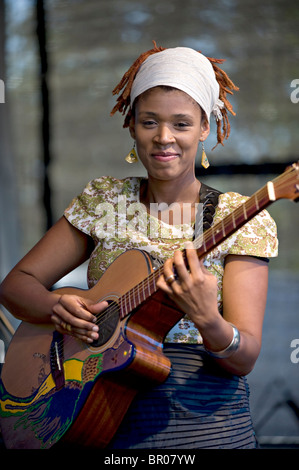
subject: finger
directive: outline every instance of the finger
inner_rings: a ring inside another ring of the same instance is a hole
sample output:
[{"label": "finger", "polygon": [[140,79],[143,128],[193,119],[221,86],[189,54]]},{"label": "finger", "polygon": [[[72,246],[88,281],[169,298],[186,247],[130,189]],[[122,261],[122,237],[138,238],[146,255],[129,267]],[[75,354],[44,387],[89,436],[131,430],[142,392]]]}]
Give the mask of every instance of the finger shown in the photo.
[{"label": "finger", "polygon": [[65,330],[64,323],[69,324],[73,327],[86,329],[91,330],[93,326],[96,321],[96,317],[92,313],[88,311],[88,301],[80,298],[76,296],[65,295],[60,298],[58,303],[53,307],[52,312],[60,319],[60,323],[56,320]]},{"label": "finger", "polygon": [[176,283],[173,283],[172,288],[173,289],[177,289],[180,287],[188,286],[190,282],[190,277],[189,270],[186,265],[186,261],[182,252],[178,251],[174,253],[174,264],[177,275]]},{"label": "finger", "polygon": [[91,329],[89,328],[85,329],[83,328],[79,328],[75,327],[69,323],[67,323],[58,316],[54,314],[51,317],[51,318],[56,330],[63,334],[66,334],[74,336],[86,342],[90,343],[97,339],[98,339],[98,331],[99,329],[97,325],[91,325]]},{"label": "finger", "polygon": [[204,271],[205,269],[203,265],[203,261],[198,258],[197,250],[193,248],[187,248],[186,251],[186,257],[188,265],[189,273],[193,281],[194,280],[202,280],[203,278]]},{"label": "finger", "polygon": [[58,304],[62,305],[66,312],[70,312],[71,316],[77,317],[85,321],[94,322],[95,318],[93,314],[89,311],[89,306],[93,303],[91,300],[82,298],[77,296],[67,295],[62,295],[59,300]]},{"label": "finger", "polygon": [[85,342],[91,343],[95,340],[97,340],[99,336],[98,331],[93,331],[75,328],[74,328],[70,334],[81,340]]},{"label": "finger", "polygon": [[51,320],[58,326],[63,329],[67,331],[67,325],[71,325],[72,329],[76,328],[81,329],[91,330],[95,325],[93,321],[87,321],[76,316],[75,316],[67,310],[60,304],[53,306]]},{"label": "finger", "polygon": [[[54,306],[52,310],[52,315],[51,319],[55,324],[56,329],[63,330],[63,333],[69,333],[78,329],[89,331],[98,331],[98,327],[96,326],[94,321],[88,321],[73,315],[72,313],[65,309],[63,305],[60,303]],[[97,320],[92,314],[91,318]]]},{"label": "finger", "polygon": [[174,271],[173,260],[174,259],[167,259],[164,265],[163,272],[163,276],[160,276],[157,283],[158,287],[165,291],[165,292],[170,293],[172,292],[171,286],[174,281],[175,281],[176,277],[176,275]]},{"label": "finger", "polygon": [[56,330],[63,334],[68,334],[76,337],[86,342],[90,343],[97,339],[99,335],[98,336],[99,327],[94,323],[98,320],[96,314],[101,312],[108,306],[108,302],[105,301],[94,304],[88,299],[83,299],[76,296],[68,296],[63,296],[53,309],[52,320],[55,326]]},{"label": "finger", "polygon": [[165,283],[169,286],[176,280],[177,276],[174,266],[174,261],[173,259],[169,259],[165,262],[164,267],[164,279]]}]

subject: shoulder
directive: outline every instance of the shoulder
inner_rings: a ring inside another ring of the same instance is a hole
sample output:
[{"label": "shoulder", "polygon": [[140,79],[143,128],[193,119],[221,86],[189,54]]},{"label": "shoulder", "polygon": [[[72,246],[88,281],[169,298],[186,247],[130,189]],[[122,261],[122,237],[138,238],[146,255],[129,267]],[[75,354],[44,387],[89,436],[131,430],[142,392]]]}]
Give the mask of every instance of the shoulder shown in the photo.
[{"label": "shoulder", "polygon": [[[243,254],[254,255],[264,257],[270,257],[277,256],[278,251],[277,228],[274,220],[267,210],[262,210],[254,217],[238,230],[235,234],[228,238],[226,242],[223,243],[222,248],[226,247],[227,253],[236,254]],[[250,198],[234,192],[228,192],[220,195],[214,221],[216,222],[224,218],[234,210]]]},{"label": "shoulder", "polygon": [[128,177],[123,179],[119,179],[109,176],[104,176],[99,178],[91,180],[77,197],[74,198],[64,212],[64,215],[70,223],[86,233],[90,233],[94,224],[99,217],[99,209],[103,209],[106,210],[108,204],[110,209],[112,210],[118,202],[118,197],[121,195],[125,196],[129,201],[135,201],[138,196],[140,183],[141,178],[135,177]]},{"label": "shoulder", "polygon": [[248,199],[248,197],[235,192],[228,192],[224,193],[221,193],[219,197],[218,203],[218,207],[224,215],[224,213],[230,214],[229,213],[243,203]]},{"label": "shoulder", "polygon": [[114,177],[108,176],[103,176],[96,179],[91,180],[86,186],[82,192],[88,195],[95,196],[104,192],[107,196],[116,194],[120,193],[129,194],[135,192],[139,189],[140,183],[141,178],[137,177],[127,177],[122,179],[118,179]]},{"label": "shoulder", "polygon": [[[235,192],[225,192],[227,193],[220,194],[219,198],[218,209],[216,216],[222,218],[226,216],[236,209],[248,200],[250,198]],[[274,220],[271,216],[267,210],[263,210],[259,212],[258,211],[257,215],[246,224],[255,223],[270,226],[276,231],[276,225]]]}]

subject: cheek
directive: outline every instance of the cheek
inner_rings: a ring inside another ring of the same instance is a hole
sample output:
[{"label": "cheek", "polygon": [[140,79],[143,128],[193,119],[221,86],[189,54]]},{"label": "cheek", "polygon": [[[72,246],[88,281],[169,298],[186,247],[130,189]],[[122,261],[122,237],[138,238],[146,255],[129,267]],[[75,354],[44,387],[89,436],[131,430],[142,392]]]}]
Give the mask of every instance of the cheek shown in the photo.
[{"label": "cheek", "polygon": [[142,156],[146,151],[146,149],[148,145],[142,138],[139,138],[139,136],[136,136],[135,139],[136,145],[136,149],[139,156],[142,157]]},{"label": "cheek", "polygon": [[184,146],[186,150],[190,151],[191,152],[197,153],[198,148],[200,143],[199,138],[197,135],[193,137],[195,138],[186,141]]}]

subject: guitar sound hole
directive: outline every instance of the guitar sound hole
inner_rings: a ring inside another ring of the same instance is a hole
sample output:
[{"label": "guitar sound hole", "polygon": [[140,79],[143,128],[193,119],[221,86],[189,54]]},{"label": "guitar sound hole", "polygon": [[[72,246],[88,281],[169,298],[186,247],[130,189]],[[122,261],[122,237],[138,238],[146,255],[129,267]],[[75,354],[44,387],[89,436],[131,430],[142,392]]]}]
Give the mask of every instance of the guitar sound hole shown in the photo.
[{"label": "guitar sound hole", "polygon": [[93,341],[94,342],[90,344],[94,347],[98,347],[101,346],[107,342],[112,336],[117,326],[119,319],[119,307],[116,302],[110,301],[108,307],[104,311],[97,315],[97,320],[96,324],[98,325],[99,329],[98,333],[99,335],[98,339]]}]

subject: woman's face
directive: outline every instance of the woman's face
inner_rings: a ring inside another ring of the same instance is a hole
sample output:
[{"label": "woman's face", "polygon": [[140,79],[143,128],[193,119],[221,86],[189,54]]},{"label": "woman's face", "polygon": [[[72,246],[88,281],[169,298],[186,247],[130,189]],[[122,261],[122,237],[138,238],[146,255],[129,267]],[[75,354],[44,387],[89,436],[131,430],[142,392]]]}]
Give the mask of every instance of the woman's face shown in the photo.
[{"label": "woman's face", "polygon": [[131,130],[131,135],[136,141],[138,155],[150,176],[164,180],[178,178],[182,176],[194,175],[194,166],[199,140],[205,140],[210,130],[207,120],[203,118],[200,106],[188,95],[184,92],[176,89],[165,89],[158,86],[142,94],[138,99],[135,108],[135,122]]}]

